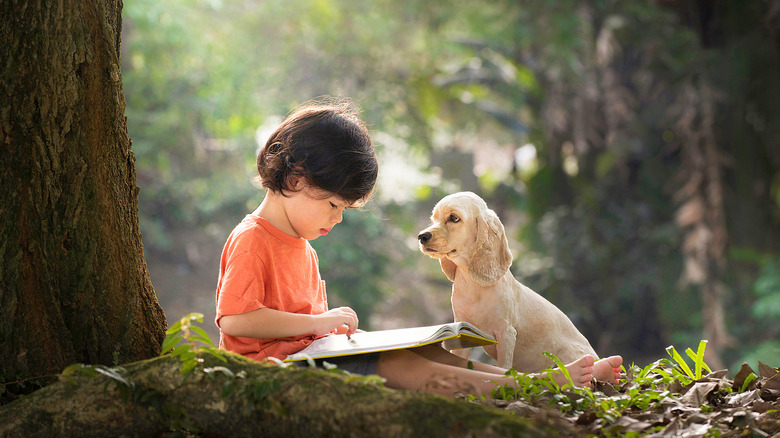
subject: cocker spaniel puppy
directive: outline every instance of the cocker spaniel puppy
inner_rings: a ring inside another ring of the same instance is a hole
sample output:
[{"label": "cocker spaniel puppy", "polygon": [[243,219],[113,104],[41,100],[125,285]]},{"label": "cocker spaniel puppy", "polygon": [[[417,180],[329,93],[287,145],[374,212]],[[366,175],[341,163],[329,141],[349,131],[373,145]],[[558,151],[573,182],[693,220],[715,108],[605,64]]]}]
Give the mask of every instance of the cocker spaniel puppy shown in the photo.
[{"label": "cocker spaniel puppy", "polygon": [[453,282],[452,303],[455,321],[467,321],[494,336],[499,344],[485,347],[485,352],[495,359],[502,368],[514,368],[521,372],[539,372],[555,364],[542,353],[548,351],[567,364],[588,354],[598,358],[590,344],[563,312],[540,295],[516,280],[509,269],[512,262],[512,257],[502,224],[497,216],[478,195],[470,192],[460,192],[445,197],[434,206],[430,226],[418,234],[420,248],[423,253],[439,260],[444,274]]}]

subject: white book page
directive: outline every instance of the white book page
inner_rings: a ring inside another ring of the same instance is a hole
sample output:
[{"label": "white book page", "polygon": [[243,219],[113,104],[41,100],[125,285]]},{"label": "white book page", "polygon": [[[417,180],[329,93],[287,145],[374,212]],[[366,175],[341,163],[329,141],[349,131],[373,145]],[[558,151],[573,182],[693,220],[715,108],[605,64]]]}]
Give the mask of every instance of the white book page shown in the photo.
[{"label": "white book page", "polygon": [[[454,335],[452,328],[448,325],[431,326],[367,332],[359,332],[352,335],[350,340],[346,335],[330,335],[317,340],[300,352],[290,356],[287,360],[306,356],[317,357],[323,352],[327,352],[327,356],[335,356],[353,354],[368,351],[388,350],[408,347],[430,342],[436,339]],[[436,336],[440,332],[446,332],[448,335]]]}]

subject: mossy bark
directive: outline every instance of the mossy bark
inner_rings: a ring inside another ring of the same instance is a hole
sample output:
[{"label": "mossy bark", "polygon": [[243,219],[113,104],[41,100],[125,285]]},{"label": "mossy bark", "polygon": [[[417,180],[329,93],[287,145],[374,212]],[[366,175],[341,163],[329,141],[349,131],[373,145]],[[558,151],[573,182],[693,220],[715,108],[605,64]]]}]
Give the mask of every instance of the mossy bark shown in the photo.
[{"label": "mossy bark", "polygon": [[[121,375],[126,383],[105,376],[65,378],[24,398],[0,408],[0,435],[5,437],[40,436],[116,436],[124,435],[155,436],[178,430],[203,436],[255,436],[274,437],[307,436],[403,437],[416,436],[548,436],[561,434],[550,430],[537,420],[519,417],[507,411],[439,396],[387,389],[364,379],[314,369],[265,365],[228,353],[227,364],[209,357],[204,364],[211,372],[198,368],[186,378],[181,376],[179,360],[166,357],[128,364]],[[225,369],[214,370],[217,365]]]},{"label": "mossy bark", "polygon": [[0,377],[6,381],[57,373],[72,362],[104,363],[129,362],[158,355],[166,323],[151,284],[144,258],[138,219],[136,175],[126,124],[119,55],[122,2],[113,0],[57,1],[42,0],[0,2],[0,200]]}]

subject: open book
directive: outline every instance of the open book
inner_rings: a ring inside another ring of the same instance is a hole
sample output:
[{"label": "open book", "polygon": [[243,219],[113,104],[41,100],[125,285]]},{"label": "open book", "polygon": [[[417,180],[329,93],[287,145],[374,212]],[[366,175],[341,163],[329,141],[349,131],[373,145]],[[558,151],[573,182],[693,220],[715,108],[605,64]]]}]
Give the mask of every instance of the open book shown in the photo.
[{"label": "open book", "polygon": [[301,351],[286,358],[285,362],[343,356],[374,352],[412,348],[443,342],[443,348],[448,350],[493,344],[498,343],[492,336],[480,330],[467,322],[456,322],[443,325],[354,333],[349,340],[345,334],[333,334],[318,339]]}]

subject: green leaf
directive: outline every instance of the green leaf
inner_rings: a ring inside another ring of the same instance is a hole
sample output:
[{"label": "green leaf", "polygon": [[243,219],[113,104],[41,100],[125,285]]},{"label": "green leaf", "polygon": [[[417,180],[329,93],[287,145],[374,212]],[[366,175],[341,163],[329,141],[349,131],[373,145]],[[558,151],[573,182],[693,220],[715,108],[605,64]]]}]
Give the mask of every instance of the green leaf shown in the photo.
[{"label": "green leaf", "polygon": [[185,338],[177,334],[169,334],[164,340],[161,349],[160,355],[162,356],[169,352],[172,349],[182,340]]},{"label": "green leaf", "polygon": [[185,375],[186,375],[193,371],[193,369],[197,366],[198,362],[195,360],[189,360],[182,362],[181,373]]},{"label": "green leaf", "polygon": [[[194,343],[196,342],[214,347],[209,338],[205,338],[199,335],[190,335],[188,339],[190,343]],[[204,347],[200,347],[197,349],[202,348],[206,348]]]},{"label": "green leaf", "polygon": [[691,348],[686,349],[686,354],[694,361],[695,367],[695,374],[694,378],[699,380],[702,376],[702,370],[705,369],[709,372],[711,372],[711,370],[707,364],[705,363],[703,358],[706,347],[708,340],[701,340],[696,353],[695,354]]},{"label": "green leaf", "polygon": [[84,364],[79,363],[75,363],[68,366],[61,372],[61,376],[65,377],[70,376],[74,374],[85,366]]},{"label": "green leaf", "polygon": [[216,348],[206,347],[201,347],[200,351],[202,351],[209,354],[218,359],[224,362],[227,362],[227,360],[220,350]]},{"label": "green leaf", "polygon": [[175,357],[183,354],[188,351],[192,348],[192,344],[184,344],[175,348],[171,353],[171,355]]},{"label": "green leaf", "polygon": [[199,327],[195,326],[191,326],[190,329],[202,337],[204,342],[205,343],[213,347],[215,347],[214,343],[211,341],[210,337],[207,333],[206,331]]},{"label": "green leaf", "polygon": [[751,382],[756,381],[757,377],[754,373],[750,373],[745,379],[745,380],[741,386],[739,393],[740,392],[745,392],[749,386]]},{"label": "green leaf", "polygon": [[194,359],[198,357],[197,353],[189,351],[180,354],[180,358],[182,362],[188,361]]},{"label": "green leaf", "polygon": [[179,321],[175,322],[172,326],[170,326],[166,332],[168,335],[180,332],[182,324],[180,319]]},{"label": "green leaf", "polygon": [[93,377],[97,375],[93,368],[80,363],[75,363],[68,366],[62,371],[60,375],[59,380],[63,381],[67,381],[72,384],[75,384],[74,375]]},{"label": "green leaf", "polygon": [[194,312],[185,316],[184,319],[186,319],[191,323],[195,322],[196,321],[202,323],[203,323],[204,316],[202,313]]},{"label": "green leaf", "polygon": [[694,378],[694,374],[686,362],[673,346],[666,347],[667,352],[689,378]]},{"label": "green leaf", "polygon": [[[564,376],[571,386],[575,386],[568,370],[561,360],[556,356],[547,352],[542,353],[547,357],[554,361],[557,366],[557,370],[548,370],[548,375],[552,379],[549,372],[559,372],[564,375]],[[557,386],[557,382],[555,385]]]}]

